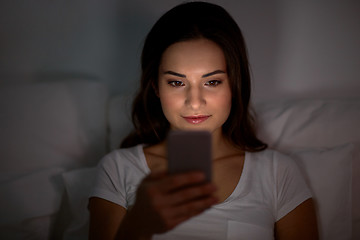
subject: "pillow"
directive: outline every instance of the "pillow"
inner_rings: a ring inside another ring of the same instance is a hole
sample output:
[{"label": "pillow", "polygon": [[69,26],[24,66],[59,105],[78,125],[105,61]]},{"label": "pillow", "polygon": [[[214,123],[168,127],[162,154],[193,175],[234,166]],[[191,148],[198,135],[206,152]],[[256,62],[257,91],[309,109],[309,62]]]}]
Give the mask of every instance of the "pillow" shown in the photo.
[{"label": "pillow", "polygon": [[69,171],[62,174],[63,179],[65,186],[71,214],[71,220],[70,224],[67,228],[64,233],[63,240],[71,240],[88,239],[89,213],[87,208],[89,195],[93,185],[95,181],[96,171],[96,167],[91,168],[86,168]]},{"label": "pillow", "polygon": [[106,110],[107,92],[104,86],[94,81],[78,80],[73,81],[47,82],[5,85],[0,88],[0,124],[1,128],[0,141],[0,182],[9,180],[43,169],[58,167],[71,168],[94,165],[106,150]]},{"label": "pillow", "polygon": [[[53,184],[58,184],[57,188],[63,188],[62,182],[53,182],[45,177],[51,169],[69,169],[95,165],[106,152],[106,108],[108,93],[104,85],[92,80],[65,80],[60,81],[2,85],[0,90],[0,199],[2,208],[0,220],[8,230],[14,233],[13,229],[22,229],[26,226],[30,228],[40,225],[31,223],[31,218],[45,228],[46,219],[53,218],[48,214],[55,214],[58,210],[62,195],[55,191]],[[55,231],[60,227],[57,223]]]},{"label": "pillow", "polygon": [[[258,126],[258,136],[271,147],[286,153],[290,150],[300,148],[333,147],[347,143],[354,143],[353,171],[352,190],[352,204],[353,224],[360,225],[360,187],[360,129],[358,125],[360,121],[360,99],[355,99],[351,100],[301,100],[283,101],[257,102],[255,105],[255,110],[257,114]],[[353,227],[353,235],[360,236],[360,228]]]},{"label": "pillow", "polygon": [[259,136],[270,144],[272,147],[286,151],[290,148],[305,147],[331,147],[360,140],[360,130],[357,126],[360,121],[360,100],[339,101],[333,100],[296,100],[292,101],[286,101],[262,102],[255,104],[255,108],[257,115]]},{"label": "pillow", "polygon": [[13,240],[36,239],[52,239],[52,235],[51,231],[55,225],[56,215],[52,214],[50,215],[42,216],[25,219],[21,223],[17,224],[12,224],[0,226],[0,239]]},{"label": "pillow", "polygon": [[313,194],[318,219],[320,239],[329,240],[334,240],[351,239],[352,226],[351,189],[352,158],[353,148],[353,144],[344,145],[328,149],[324,148],[293,151],[289,154],[298,164]]},{"label": "pillow", "polygon": [[65,169],[59,168],[52,168],[27,175],[12,181],[9,181],[0,183],[0,239],[24,239],[25,235],[34,239],[42,239],[43,236],[49,236],[51,226],[54,220],[54,214],[57,213],[60,207],[61,199],[63,192],[63,186],[60,175]]}]

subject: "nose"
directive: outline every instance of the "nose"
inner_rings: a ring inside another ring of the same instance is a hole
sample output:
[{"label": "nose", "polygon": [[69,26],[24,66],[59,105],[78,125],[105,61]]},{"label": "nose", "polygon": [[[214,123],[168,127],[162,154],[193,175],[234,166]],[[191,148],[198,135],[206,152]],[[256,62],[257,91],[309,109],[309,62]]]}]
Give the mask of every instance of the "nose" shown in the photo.
[{"label": "nose", "polygon": [[185,104],[191,108],[193,110],[197,110],[201,108],[203,104],[204,106],[206,103],[202,89],[199,87],[190,87],[187,92],[186,94]]}]

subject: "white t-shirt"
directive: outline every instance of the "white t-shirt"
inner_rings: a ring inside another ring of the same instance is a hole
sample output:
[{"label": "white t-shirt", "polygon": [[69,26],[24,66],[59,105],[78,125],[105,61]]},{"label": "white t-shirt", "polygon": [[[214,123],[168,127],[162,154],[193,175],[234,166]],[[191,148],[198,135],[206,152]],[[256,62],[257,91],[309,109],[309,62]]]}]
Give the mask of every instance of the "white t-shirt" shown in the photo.
[{"label": "white t-shirt", "polygon": [[[233,239],[245,239],[260,240],[274,239],[274,224],[301,203],[312,196],[295,162],[287,156],[272,150],[265,150],[257,153],[246,152],[243,171],[237,186],[229,197],[223,202],[212,207],[203,213],[179,225],[174,229],[164,234],[153,236],[154,240],[167,239],[202,239],[206,240]],[[146,175],[150,173],[143,150],[143,145],[138,145],[132,148],[115,150],[104,157],[98,166],[97,180],[91,196],[99,197],[120,205],[127,209],[129,206],[133,205],[136,197],[137,186]]]}]

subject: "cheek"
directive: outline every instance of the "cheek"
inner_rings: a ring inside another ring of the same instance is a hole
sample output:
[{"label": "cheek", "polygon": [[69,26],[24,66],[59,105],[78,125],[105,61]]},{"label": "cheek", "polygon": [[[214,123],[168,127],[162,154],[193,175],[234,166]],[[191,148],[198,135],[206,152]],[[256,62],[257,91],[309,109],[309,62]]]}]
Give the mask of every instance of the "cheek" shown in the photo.
[{"label": "cheek", "polygon": [[224,115],[226,115],[226,119],[230,113],[232,104],[232,101],[231,96],[227,95],[225,95],[220,102],[219,107],[223,109],[224,111]]},{"label": "cheek", "polygon": [[164,113],[167,118],[169,118],[169,114],[170,114],[178,109],[181,102],[179,98],[176,95],[168,93],[169,92],[161,92],[160,90],[159,95],[159,96],[162,108]]},{"label": "cheek", "polygon": [[227,119],[230,114],[231,109],[232,105],[232,101],[231,92],[229,91],[224,91],[223,94],[219,95],[215,101],[214,103],[217,107],[218,110],[223,112],[222,117],[225,119]]}]

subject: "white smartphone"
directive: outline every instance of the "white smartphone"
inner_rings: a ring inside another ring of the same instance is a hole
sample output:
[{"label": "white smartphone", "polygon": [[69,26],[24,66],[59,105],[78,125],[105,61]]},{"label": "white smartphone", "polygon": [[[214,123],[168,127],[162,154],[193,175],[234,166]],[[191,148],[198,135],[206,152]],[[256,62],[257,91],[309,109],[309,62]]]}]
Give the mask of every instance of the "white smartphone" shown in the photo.
[{"label": "white smartphone", "polygon": [[204,172],[207,181],[211,181],[212,169],[211,146],[211,134],[206,131],[171,131],[168,136],[168,143],[167,147],[168,153],[168,170],[170,174],[196,170]]}]

